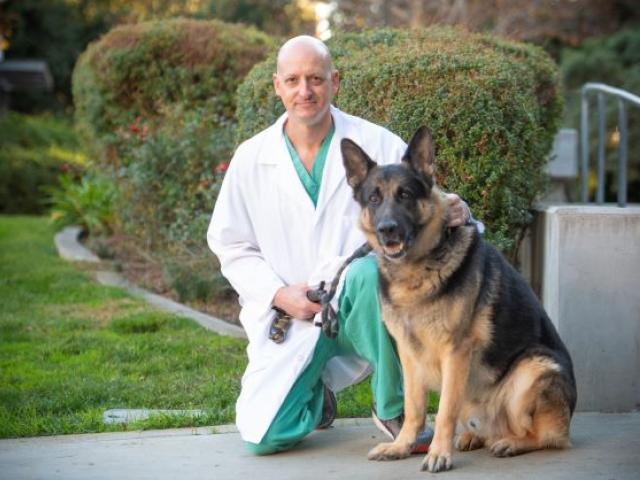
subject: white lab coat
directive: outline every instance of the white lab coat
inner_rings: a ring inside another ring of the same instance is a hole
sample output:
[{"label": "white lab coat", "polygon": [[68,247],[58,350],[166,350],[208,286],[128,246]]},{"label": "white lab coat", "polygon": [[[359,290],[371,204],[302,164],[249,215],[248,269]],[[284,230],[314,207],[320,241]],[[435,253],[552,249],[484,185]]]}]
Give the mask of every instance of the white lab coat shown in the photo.
[{"label": "white lab coat", "polygon": [[[236,424],[243,439],[248,442],[259,443],[298,376],[309,363],[321,330],[310,322],[294,321],[283,344],[277,344],[267,338],[273,315],[271,302],[279,287],[303,282],[316,286],[321,279],[330,282],[343,260],[365,241],[357,226],[359,208],[346,181],[339,142],[344,137],[354,140],[377,162],[382,164],[398,162],[407,146],[400,138],[381,127],[331,107],[335,130],[325,165],[318,202],[315,208],[299,179],[285,144],[283,130],[286,113],[273,125],[240,145],[231,161],[216,203],[207,235],[208,244],[220,261],[222,272],[238,293],[242,307],[240,319],[249,339],[247,350],[249,362],[242,379],[242,387],[236,406]],[[369,372],[367,363],[355,357],[336,357],[328,363],[322,379],[336,392],[359,380]]]}]

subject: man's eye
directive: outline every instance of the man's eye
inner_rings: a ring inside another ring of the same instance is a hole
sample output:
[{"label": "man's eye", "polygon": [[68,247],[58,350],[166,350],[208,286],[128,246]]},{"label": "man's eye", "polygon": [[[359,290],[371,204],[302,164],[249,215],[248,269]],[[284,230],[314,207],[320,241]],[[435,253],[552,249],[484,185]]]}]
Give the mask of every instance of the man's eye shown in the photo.
[{"label": "man's eye", "polygon": [[314,85],[318,85],[322,84],[324,79],[323,78],[318,76],[313,76],[315,77],[312,77],[311,81]]},{"label": "man's eye", "polygon": [[295,78],[286,78],[285,81],[286,84],[291,85],[295,84],[296,80]]}]

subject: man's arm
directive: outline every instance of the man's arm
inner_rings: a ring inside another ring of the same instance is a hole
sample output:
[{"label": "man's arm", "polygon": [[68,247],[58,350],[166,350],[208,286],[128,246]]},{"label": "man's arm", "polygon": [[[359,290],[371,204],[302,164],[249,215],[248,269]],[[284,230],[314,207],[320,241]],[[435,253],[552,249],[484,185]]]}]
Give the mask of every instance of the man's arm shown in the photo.
[{"label": "man's arm", "polygon": [[237,152],[227,172],[218,196],[207,234],[207,241],[210,248],[218,257],[222,272],[244,302],[251,302],[269,308],[276,293],[285,284],[264,259],[255,236],[247,208],[245,188],[240,180],[240,174],[236,160]]}]

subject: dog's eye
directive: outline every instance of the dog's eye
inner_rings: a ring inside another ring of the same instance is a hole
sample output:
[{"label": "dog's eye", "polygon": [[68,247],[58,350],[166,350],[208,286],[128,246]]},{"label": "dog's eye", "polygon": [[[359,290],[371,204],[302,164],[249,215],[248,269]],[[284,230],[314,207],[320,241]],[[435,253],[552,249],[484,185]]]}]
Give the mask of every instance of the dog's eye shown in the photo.
[{"label": "dog's eye", "polygon": [[398,195],[401,200],[409,200],[413,198],[412,193],[406,190],[402,190],[400,191],[399,191]]},{"label": "dog's eye", "polygon": [[380,196],[376,193],[372,193],[369,197],[369,203],[370,203],[374,205],[378,204],[380,201]]}]

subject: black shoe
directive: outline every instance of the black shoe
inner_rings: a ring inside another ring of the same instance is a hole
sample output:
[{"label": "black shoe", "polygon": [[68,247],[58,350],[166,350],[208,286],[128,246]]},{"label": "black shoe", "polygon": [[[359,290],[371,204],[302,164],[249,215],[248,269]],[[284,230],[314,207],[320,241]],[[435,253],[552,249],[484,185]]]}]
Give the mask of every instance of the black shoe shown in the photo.
[{"label": "black shoe", "polygon": [[319,423],[315,429],[325,429],[329,428],[332,424],[336,417],[337,409],[337,400],[332,390],[325,385],[323,385],[323,396],[324,394],[323,404],[322,415]]},{"label": "black shoe", "polygon": [[[401,429],[404,419],[404,413],[392,419],[387,420],[383,420],[378,417],[374,406],[372,409],[372,418],[374,423],[378,429],[392,440],[396,439]],[[427,453],[429,449],[429,446],[433,438],[434,432],[430,427],[425,426],[424,430],[419,433],[412,447],[412,454]]]}]

